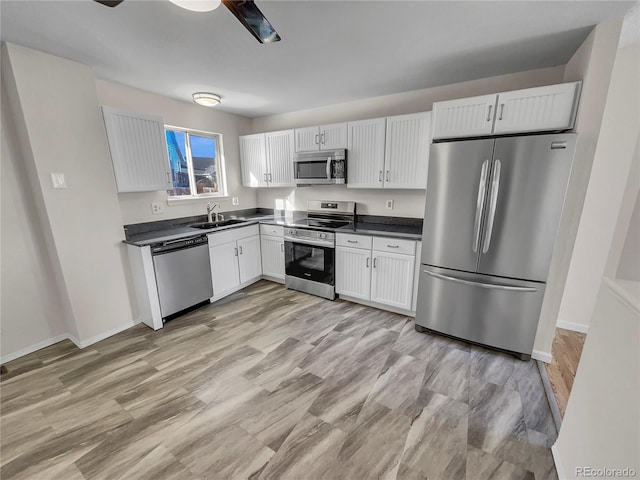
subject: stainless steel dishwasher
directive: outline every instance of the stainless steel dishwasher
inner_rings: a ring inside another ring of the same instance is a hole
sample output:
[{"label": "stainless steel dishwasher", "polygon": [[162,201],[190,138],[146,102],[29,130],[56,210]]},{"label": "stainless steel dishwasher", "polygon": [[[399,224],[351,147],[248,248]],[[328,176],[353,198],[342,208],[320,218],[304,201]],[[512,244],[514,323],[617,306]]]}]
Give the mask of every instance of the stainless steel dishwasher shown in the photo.
[{"label": "stainless steel dishwasher", "polygon": [[156,280],[159,297],[161,313],[163,320],[176,313],[209,300],[213,295],[212,281],[207,238],[206,234],[184,239],[167,241],[151,245]]}]

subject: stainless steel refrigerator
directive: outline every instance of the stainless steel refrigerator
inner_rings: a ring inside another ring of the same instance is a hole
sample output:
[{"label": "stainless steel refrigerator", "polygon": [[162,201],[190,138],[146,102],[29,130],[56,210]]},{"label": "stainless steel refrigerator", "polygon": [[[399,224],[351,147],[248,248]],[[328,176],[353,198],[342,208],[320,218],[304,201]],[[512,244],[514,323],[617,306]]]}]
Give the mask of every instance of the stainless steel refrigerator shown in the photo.
[{"label": "stainless steel refrigerator", "polygon": [[564,201],[575,149],[576,134],[554,134],[459,141],[433,144],[430,153],[416,321],[417,331],[430,330],[514,353],[524,359],[530,358],[538,324],[552,252]]}]

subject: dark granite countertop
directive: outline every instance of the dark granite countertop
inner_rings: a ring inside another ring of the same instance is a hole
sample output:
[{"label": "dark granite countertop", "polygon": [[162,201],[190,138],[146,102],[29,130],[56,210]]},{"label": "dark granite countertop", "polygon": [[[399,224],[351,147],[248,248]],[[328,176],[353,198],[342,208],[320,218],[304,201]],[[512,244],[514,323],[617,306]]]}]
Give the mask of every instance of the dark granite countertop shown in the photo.
[{"label": "dark granite countertop", "polygon": [[[291,226],[294,221],[306,217],[306,212],[294,212],[290,217],[275,216],[265,208],[224,213],[226,219],[242,219],[246,222],[210,229],[200,229],[189,227],[190,224],[206,221],[206,216],[190,217],[138,224],[129,225],[125,226],[126,236],[125,243],[137,246],[143,246],[165,241],[191,237],[221,231],[248,226],[259,223],[284,226]],[[381,236],[414,240],[420,240],[422,231],[422,219],[395,217],[379,217],[360,215],[355,225],[350,225],[337,229],[337,233],[344,233]]]},{"label": "dark granite countertop", "polygon": [[422,234],[422,227],[413,225],[384,224],[380,223],[375,223],[359,222],[354,225],[345,226],[337,229],[336,233],[343,233],[380,236],[394,238],[414,240],[421,240]]}]

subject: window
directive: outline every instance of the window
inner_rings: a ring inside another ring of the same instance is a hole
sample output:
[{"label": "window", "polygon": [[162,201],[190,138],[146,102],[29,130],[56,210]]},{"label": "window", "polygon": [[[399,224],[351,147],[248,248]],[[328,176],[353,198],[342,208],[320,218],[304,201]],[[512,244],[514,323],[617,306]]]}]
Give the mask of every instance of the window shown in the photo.
[{"label": "window", "polygon": [[226,184],[224,174],[224,167],[222,159],[222,136],[218,134],[187,130],[174,127],[165,127],[165,133],[172,178],[173,189],[168,191],[170,197],[193,197],[222,196],[226,195]]}]

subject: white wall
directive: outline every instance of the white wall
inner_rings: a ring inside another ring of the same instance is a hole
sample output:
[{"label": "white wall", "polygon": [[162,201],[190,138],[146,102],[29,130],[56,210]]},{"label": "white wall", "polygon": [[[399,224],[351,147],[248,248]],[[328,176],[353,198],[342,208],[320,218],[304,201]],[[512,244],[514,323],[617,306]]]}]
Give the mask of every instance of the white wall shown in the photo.
[{"label": "white wall", "polygon": [[[100,113],[93,74],[90,67],[13,44],[5,44],[3,52],[3,75],[24,161],[31,181],[31,195],[39,212],[40,224],[56,274],[57,285],[62,294],[61,303],[66,306],[67,319],[75,324],[76,341],[82,345],[134,324],[133,307],[126,280],[122,221],[103,124]],[[53,171],[65,173],[68,189],[53,189],[50,175]],[[3,318],[3,323],[21,322],[21,318]]]},{"label": "white wall", "polygon": [[[553,67],[493,77],[455,84],[372,98],[329,106],[253,119],[252,126],[254,133],[348,121],[427,111],[432,109],[433,102],[512,90],[562,82],[564,71],[563,67]],[[300,210],[306,210],[306,201],[310,199],[326,199],[352,201],[358,202],[358,212],[362,214],[422,218],[424,213],[425,190],[350,189],[344,187],[312,187],[298,188],[258,189],[257,205],[261,207],[274,208],[276,199],[288,199],[293,208]],[[385,199],[394,199],[394,210],[388,210],[385,206]]]},{"label": "white wall", "polygon": [[607,261],[628,177],[640,127],[640,110],[629,105],[640,106],[640,44],[636,43],[618,50],[613,68],[610,85],[595,154],[590,178],[559,312],[559,322],[587,330]]},{"label": "white wall", "polygon": [[617,49],[621,26],[620,20],[598,24],[565,67],[564,82],[583,80],[583,85],[577,117],[576,129],[578,136],[576,151],[562,215],[554,248],[534,349],[550,356],[553,340],[571,257],[576,239],[579,221],[590,176],[608,92],[612,69]]},{"label": "white wall", "polygon": [[[227,183],[228,196],[214,200],[221,204],[222,211],[250,208],[256,208],[257,196],[255,190],[242,187],[238,135],[251,133],[251,120],[245,117],[173,99],[104,80],[96,80],[99,104],[127,110],[162,116],[165,124],[180,127],[222,134]],[[205,214],[205,206],[208,200],[199,200],[186,203],[166,205],[167,194],[164,190],[159,192],[125,193],[117,195],[124,224],[138,223]],[[155,215],[151,213],[151,202],[165,202],[165,212]],[[239,206],[232,206],[231,201],[232,197],[239,197]]]},{"label": "white wall", "polygon": [[640,195],[636,195],[636,199],[630,222],[626,239],[621,255],[618,269],[616,273],[616,277],[622,279],[640,282]]},{"label": "white wall", "polygon": [[[640,471],[640,360],[638,346],[640,334],[640,311],[622,298],[609,281],[604,281],[598,295],[595,309],[567,406],[566,413],[556,442],[552,449],[560,480],[585,477],[576,473],[576,467],[611,468],[625,468],[635,469],[635,479]],[[599,475],[594,478],[617,478],[610,475]]]},{"label": "white wall", "polygon": [[36,204],[30,193],[30,184],[7,100],[7,94],[3,77],[2,90],[1,188],[1,211],[0,215],[1,229],[0,250],[1,264],[0,295],[2,302],[0,307],[1,331],[0,354],[4,360],[34,345],[47,345],[51,340],[66,334],[71,329],[66,321],[66,314],[60,300],[60,294],[51,262],[45,244],[45,237],[40,228]]}]

